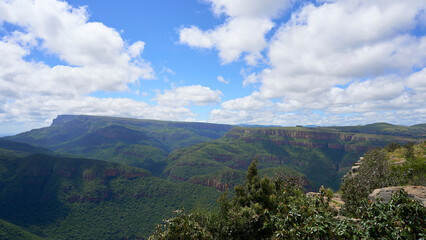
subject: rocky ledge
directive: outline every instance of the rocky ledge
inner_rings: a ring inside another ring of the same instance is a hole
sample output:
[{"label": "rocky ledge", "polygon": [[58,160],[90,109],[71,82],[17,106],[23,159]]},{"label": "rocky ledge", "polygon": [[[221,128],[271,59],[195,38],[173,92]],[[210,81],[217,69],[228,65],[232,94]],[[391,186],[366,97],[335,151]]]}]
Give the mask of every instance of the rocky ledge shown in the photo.
[{"label": "rocky ledge", "polygon": [[383,202],[387,202],[391,199],[392,195],[400,189],[402,189],[406,192],[407,192],[409,198],[410,198],[421,201],[422,205],[426,207],[426,187],[424,186],[391,186],[393,187],[388,187],[377,189],[374,190],[368,197],[368,199],[374,202],[375,201],[380,198]]}]

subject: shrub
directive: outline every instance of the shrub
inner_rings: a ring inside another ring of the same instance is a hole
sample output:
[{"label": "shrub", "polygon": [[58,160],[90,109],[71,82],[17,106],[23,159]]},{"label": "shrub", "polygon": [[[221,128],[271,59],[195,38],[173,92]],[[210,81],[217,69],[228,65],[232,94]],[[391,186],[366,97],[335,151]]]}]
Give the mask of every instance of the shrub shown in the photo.
[{"label": "shrub", "polygon": [[383,148],[389,152],[392,152],[401,147],[402,146],[398,143],[396,142],[392,142],[388,144]]},{"label": "shrub", "polygon": [[382,149],[375,149],[366,153],[357,173],[353,175],[346,175],[343,179],[342,186],[341,184],[342,199],[345,203],[343,210],[345,213],[351,216],[357,216],[356,212],[365,207],[364,200],[366,200],[368,196],[374,189],[389,186],[395,183],[395,178],[394,178],[385,153]]},{"label": "shrub", "polygon": [[414,142],[411,142],[404,145],[404,146],[406,150],[405,154],[405,158],[408,160],[410,160],[414,158],[415,157],[414,152]]}]

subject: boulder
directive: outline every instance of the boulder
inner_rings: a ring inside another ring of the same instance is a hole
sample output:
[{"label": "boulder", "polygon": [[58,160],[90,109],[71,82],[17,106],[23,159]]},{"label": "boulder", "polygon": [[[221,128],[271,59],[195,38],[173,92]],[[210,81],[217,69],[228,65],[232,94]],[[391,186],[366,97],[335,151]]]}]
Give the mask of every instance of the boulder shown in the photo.
[{"label": "boulder", "polygon": [[377,189],[376,189],[367,197],[373,202],[380,198],[383,202],[387,202],[391,199],[392,195],[400,189],[402,188],[406,192],[407,192],[409,198],[410,198],[421,201],[422,205],[426,207],[426,187],[424,186],[391,186],[393,187],[388,187]]}]

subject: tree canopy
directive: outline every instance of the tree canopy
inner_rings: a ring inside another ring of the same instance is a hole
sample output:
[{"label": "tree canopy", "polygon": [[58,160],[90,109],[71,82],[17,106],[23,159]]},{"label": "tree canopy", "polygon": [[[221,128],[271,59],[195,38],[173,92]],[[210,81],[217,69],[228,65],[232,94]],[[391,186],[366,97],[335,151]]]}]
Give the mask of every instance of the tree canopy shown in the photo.
[{"label": "tree canopy", "polygon": [[305,195],[294,179],[268,178],[259,179],[257,172],[257,160],[255,159],[248,169],[245,186],[240,185],[235,188],[235,195],[232,199],[228,199],[226,191],[218,200],[218,206],[216,210],[210,211],[197,211],[187,214],[183,209],[176,211],[174,217],[164,221],[163,225],[158,225],[154,233],[150,236],[149,240],[164,239],[417,239],[426,237],[425,223],[426,209],[417,202],[408,198],[406,193],[402,191],[395,194],[389,203],[366,203],[365,211],[360,215],[360,219],[356,220],[337,215],[329,206],[330,198],[326,198],[326,191],[322,187],[318,196],[310,197]]}]

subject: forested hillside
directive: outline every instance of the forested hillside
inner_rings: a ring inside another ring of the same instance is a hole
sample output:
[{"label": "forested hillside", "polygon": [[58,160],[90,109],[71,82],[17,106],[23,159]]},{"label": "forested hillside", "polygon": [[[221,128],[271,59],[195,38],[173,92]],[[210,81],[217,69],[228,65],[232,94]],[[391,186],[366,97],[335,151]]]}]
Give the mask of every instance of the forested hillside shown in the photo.
[{"label": "forested hillside", "polygon": [[202,123],[172,122],[149,120],[145,120],[94,116],[72,115],[61,115],[54,119],[50,127],[36,129],[13,136],[4,138],[6,139],[30,144],[36,146],[42,147],[58,153],[68,153],[84,157],[126,164],[127,165],[139,167],[149,170],[155,175],[159,174],[165,166],[167,157],[170,152],[176,149],[190,146],[194,144],[219,138],[233,127],[229,125]]},{"label": "forested hillside", "polygon": [[264,170],[281,167],[283,174],[287,173],[296,176],[307,176],[307,185],[317,189],[322,185],[338,189],[342,177],[363,154],[371,149],[382,147],[391,142],[399,142],[404,143],[421,141],[426,135],[410,137],[394,135],[385,135],[349,132],[342,132],[333,128],[305,128],[301,127],[291,128],[243,128],[237,127],[232,129],[222,138],[183,149],[176,150],[169,155],[167,167],[164,172],[171,179],[196,182],[203,184],[209,184],[213,182],[234,182],[243,183],[243,173],[256,156],[259,160],[259,169]]},{"label": "forested hillside", "polygon": [[[253,160],[247,172],[245,184],[235,187],[235,197],[228,198],[226,193],[222,195],[218,203],[219,210],[203,211],[178,211],[173,218],[169,219],[162,225],[158,225],[155,232],[149,239],[264,239],[413,239],[424,239],[426,235],[426,210],[424,201],[414,200],[418,197],[399,189],[384,202],[367,200],[367,196],[376,187],[382,187],[391,184],[403,185],[408,184],[421,184],[425,190],[426,152],[426,142],[417,145],[407,144],[403,147],[393,142],[384,149],[375,149],[368,152],[363,159],[358,172],[349,174],[344,180],[342,191],[345,202],[341,211],[337,210],[333,201],[333,193],[321,187],[318,194],[303,194],[300,186],[292,178],[260,178],[257,167],[258,159]],[[396,164],[393,161],[396,156],[405,158],[405,162]],[[426,197],[423,192],[422,197]]]},{"label": "forested hillside", "polygon": [[[0,156],[0,219],[1,239],[38,239],[37,236],[53,239],[116,239],[145,237],[153,231],[155,224],[160,223],[162,219],[171,215],[173,210],[183,207],[190,209],[211,207],[219,195],[215,189],[187,183],[173,183],[155,177],[148,171],[138,168],[103,161],[77,158],[58,157],[42,154],[33,154],[26,152],[25,156],[17,156],[21,153],[9,155],[3,155],[8,146],[0,145],[2,152]],[[8,149],[9,153],[15,151]]]}]

